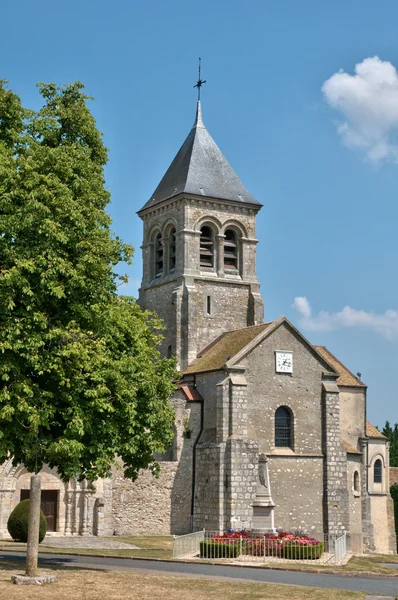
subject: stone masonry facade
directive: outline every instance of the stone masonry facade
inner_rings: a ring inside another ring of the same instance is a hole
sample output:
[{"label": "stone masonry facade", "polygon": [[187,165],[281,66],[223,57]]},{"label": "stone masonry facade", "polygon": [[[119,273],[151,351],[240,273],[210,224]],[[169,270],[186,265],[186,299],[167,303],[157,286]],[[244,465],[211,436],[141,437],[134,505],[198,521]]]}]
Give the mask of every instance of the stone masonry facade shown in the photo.
[{"label": "stone masonry facade", "polygon": [[[158,479],[143,471],[135,482],[125,479],[121,463],[110,478],[91,485],[78,481],[62,482],[56,472],[44,467],[43,487],[54,500],[55,535],[180,535],[203,528],[220,533],[228,529],[251,529],[259,523],[282,529],[300,530],[318,537],[348,533],[354,549],[394,552],[392,502],[389,493],[389,453],[387,441],[366,419],[366,386],[324,346],[314,346],[284,317],[264,322],[264,305],[256,272],[256,216],[261,206],[246,190],[204,127],[199,102],[194,126],[150,200],[138,213],[143,222],[143,277],[138,299],[141,308],[156,312],[165,324],[165,335],[159,351],[165,356],[175,356],[181,373],[178,389],[171,400],[175,411],[174,441],[164,454],[156,457],[162,469]],[[6,535],[6,519],[28,485],[24,465],[14,468],[9,460],[0,469],[0,535]],[[276,360],[285,357],[281,366]]]}]

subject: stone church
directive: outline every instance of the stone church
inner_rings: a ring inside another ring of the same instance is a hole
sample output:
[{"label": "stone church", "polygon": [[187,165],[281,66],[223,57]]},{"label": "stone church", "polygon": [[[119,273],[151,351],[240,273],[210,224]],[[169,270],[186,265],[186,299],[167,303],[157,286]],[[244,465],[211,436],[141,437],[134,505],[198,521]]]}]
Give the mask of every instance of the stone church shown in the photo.
[{"label": "stone church", "polygon": [[[262,206],[246,189],[205,128],[199,101],[194,125],[153,195],[138,213],[143,221],[143,278],[138,301],[143,308],[156,311],[166,324],[162,354],[177,357],[182,379],[172,401],[176,414],[174,441],[165,454],[156,457],[161,463],[161,477],[155,480],[149,472],[143,472],[135,483],[123,478],[123,472],[115,470],[112,478],[89,484],[72,480],[65,485],[54,470],[43,468],[42,503],[51,530],[59,534],[119,535],[124,534],[183,534],[203,528],[219,532],[232,528],[301,530],[316,535],[349,533],[359,549],[394,552],[393,506],[389,493],[389,453],[387,439],[366,420],[366,385],[323,346],[314,346],[283,316],[274,321],[264,321],[263,303],[256,274],[256,216]],[[8,462],[0,468],[0,535],[5,535],[9,511],[28,493],[29,475],[22,465],[14,469]]]}]

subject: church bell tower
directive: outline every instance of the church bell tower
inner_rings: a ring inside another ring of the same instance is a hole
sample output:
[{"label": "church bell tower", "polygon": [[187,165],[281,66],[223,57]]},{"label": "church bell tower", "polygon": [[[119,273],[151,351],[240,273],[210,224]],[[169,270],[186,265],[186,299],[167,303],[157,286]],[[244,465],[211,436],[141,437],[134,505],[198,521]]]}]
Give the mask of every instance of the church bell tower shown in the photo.
[{"label": "church bell tower", "polygon": [[256,274],[256,250],[255,217],[261,206],[248,192],[204,126],[199,99],[194,125],[152,196],[138,213],[144,223],[143,256],[143,277],[139,295],[139,303],[143,308],[156,311],[165,324],[165,338],[160,351],[166,356],[175,355],[182,370],[191,363],[205,347],[226,331],[263,323],[263,303]]}]

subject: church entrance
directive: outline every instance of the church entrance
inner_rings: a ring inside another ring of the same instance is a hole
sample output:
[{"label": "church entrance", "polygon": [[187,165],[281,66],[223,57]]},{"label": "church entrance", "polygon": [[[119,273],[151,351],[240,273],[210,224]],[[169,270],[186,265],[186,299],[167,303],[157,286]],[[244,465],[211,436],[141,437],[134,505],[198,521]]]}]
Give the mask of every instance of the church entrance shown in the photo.
[{"label": "church entrance", "polygon": [[[46,517],[47,523],[47,532],[55,532],[57,524],[57,516],[58,494],[58,490],[41,490],[41,509]],[[30,493],[30,489],[21,489],[21,500],[29,499]]]}]

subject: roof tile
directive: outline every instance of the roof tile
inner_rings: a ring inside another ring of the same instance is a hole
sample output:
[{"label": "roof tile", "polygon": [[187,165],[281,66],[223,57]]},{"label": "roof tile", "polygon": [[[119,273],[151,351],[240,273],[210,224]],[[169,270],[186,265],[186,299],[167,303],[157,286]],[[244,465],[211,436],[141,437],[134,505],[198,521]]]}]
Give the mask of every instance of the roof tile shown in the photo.
[{"label": "roof tile", "polygon": [[184,374],[221,370],[227,361],[234,356],[248,344],[258,335],[271,325],[271,323],[263,323],[263,324],[235,330],[224,333],[220,336],[211,344],[204,349],[195,361],[184,370]]},{"label": "roof tile", "polygon": [[331,364],[340,374],[339,378],[337,380],[338,385],[342,386],[353,387],[357,387],[366,388],[366,385],[357,377],[340,361],[324,346],[314,346],[317,352]]},{"label": "roof tile", "polygon": [[184,193],[251,204],[260,208],[261,204],[249,193],[219,149],[202,122],[200,101],[198,102],[197,113],[194,125],[152,196],[141,210],[150,208],[168,199]]}]

